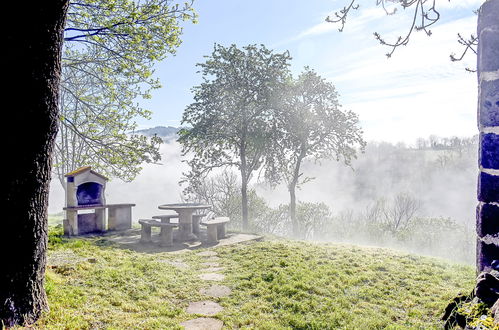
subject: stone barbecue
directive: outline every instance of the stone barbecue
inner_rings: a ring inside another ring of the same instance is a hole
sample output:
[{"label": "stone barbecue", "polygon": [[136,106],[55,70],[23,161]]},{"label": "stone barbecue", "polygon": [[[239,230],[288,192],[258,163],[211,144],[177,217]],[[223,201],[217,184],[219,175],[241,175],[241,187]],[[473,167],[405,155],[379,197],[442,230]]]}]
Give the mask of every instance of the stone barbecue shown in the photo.
[{"label": "stone barbecue", "polygon": [[92,170],[90,166],[86,166],[75,170],[65,175],[66,179],[66,199],[64,226],[64,234],[68,236],[98,232],[102,232],[108,230],[121,230],[131,228],[132,208],[136,204],[106,204],[105,193],[106,184],[108,178]]}]

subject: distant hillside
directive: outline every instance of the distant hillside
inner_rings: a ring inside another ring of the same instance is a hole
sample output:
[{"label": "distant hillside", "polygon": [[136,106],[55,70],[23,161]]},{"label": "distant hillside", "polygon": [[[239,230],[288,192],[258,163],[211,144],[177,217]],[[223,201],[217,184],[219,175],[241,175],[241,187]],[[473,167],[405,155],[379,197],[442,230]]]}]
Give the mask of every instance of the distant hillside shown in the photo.
[{"label": "distant hillside", "polygon": [[169,139],[174,138],[176,138],[177,133],[180,129],[180,128],[168,126],[169,127],[159,126],[155,126],[157,127],[135,131],[138,133],[148,136],[152,136],[156,135],[160,137]]}]

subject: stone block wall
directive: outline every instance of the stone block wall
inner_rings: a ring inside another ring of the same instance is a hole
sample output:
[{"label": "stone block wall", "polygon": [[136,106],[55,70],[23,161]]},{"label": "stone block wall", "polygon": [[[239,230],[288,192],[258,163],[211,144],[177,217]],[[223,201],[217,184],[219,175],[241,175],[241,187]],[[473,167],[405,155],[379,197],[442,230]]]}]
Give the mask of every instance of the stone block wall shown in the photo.
[{"label": "stone block wall", "polygon": [[478,203],[477,210],[477,268],[478,272],[490,270],[492,262],[499,259],[499,0],[487,0],[481,7],[479,11],[477,32],[479,39],[477,65],[477,72],[479,89],[478,98],[478,126],[480,134],[479,163],[478,187],[477,192]]}]

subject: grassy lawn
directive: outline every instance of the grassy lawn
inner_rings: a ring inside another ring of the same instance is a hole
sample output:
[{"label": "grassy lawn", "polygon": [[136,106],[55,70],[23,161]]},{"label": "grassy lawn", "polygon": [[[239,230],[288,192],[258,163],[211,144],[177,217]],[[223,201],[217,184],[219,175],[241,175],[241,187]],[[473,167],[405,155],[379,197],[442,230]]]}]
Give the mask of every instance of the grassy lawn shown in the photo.
[{"label": "grassy lawn", "polygon": [[210,298],[199,293],[200,289],[216,283],[203,282],[198,277],[206,259],[196,254],[202,250],[179,253],[154,252],[143,253],[125,249],[102,238],[65,240],[52,230],[50,237],[49,266],[47,270],[46,288],[51,310],[34,326],[38,328],[63,329],[103,328],[108,329],[180,329],[179,323],[196,317],[185,312],[189,302],[212,300],[223,306],[225,310],[216,316],[227,328],[286,329],[426,329],[442,327],[439,319],[447,302],[459,292],[469,292],[473,288],[475,276],[473,268],[436,259],[411,255],[386,249],[330,244],[313,244],[293,241],[275,240],[215,248],[226,279],[221,283],[233,289],[230,297]]},{"label": "grassy lawn", "polygon": [[55,214],[49,214],[48,219],[48,223],[49,227],[57,226],[58,225],[62,225],[64,216],[62,212],[61,213]]}]

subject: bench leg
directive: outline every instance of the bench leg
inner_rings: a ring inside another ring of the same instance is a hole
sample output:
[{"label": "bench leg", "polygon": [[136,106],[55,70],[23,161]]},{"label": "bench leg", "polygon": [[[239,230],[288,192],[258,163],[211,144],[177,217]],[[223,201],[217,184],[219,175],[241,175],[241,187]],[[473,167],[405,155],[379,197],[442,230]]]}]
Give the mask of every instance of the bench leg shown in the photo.
[{"label": "bench leg", "polygon": [[160,246],[165,246],[169,247],[173,245],[173,228],[171,227],[162,227],[160,233]]},{"label": "bench leg", "polygon": [[218,242],[217,227],[216,225],[208,225],[207,228],[207,238],[209,243],[213,243]]},{"label": "bench leg", "polygon": [[198,235],[199,235],[200,231],[200,218],[198,217],[193,217],[192,230],[193,234]]},{"label": "bench leg", "polygon": [[217,226],[217,237],[218,239],[225,238],[226,236],[225,222]]},{"label": "bench leg", "polygon": [[146,225],[142,224],[141,233],[141,238],[140,242],[143,243],[147,243],[152,241],[151,236],[151,226]]}]

